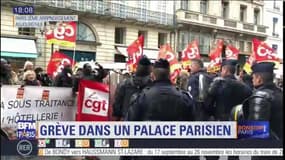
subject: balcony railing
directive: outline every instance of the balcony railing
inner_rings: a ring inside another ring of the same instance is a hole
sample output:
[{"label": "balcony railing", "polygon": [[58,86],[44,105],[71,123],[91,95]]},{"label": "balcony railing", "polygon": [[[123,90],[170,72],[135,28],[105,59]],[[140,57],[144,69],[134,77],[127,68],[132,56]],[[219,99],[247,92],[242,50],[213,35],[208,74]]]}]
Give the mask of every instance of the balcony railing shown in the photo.
[{"label": "balcony railing", "polygon": [[48,0],[44,1],[30,0],[17,0],[23,2],[36,4],[41,5],[45,5],[58,8],[65,8],[77,11],[93,13],[93,14],[102,15],[107,15],[123,19],[131,19],[147,23],[151,22],[163,25],[173,25],[173,14],[169,14],[164,12],[151,11],[149,10],[140,8],[132,7],[122,4],[110,2],[98,1],[89,1],[67,0]]},{"label": "balcony railing", "polygon": [[225,18],[210,15],[206,15],[198,12],[192,11],[178,10],[176,11],[177,19],[178,21],[182,21],[195,22],[195,24],[201,24],[201,26],[206,26],[210,24],[215,26],[218,28],[224,29],[226,30],[228,29],[235,30],[238,32],[244,31],[249,32],[250,32],[253,34],[261,33],[265,35],[267,26],[266,28],[266,26],[251,24],[229,19],[223,19]]},{"label": "balcony railing", "polygon": [[266,27],[264,26],[257,26],[257,31],[259,32],[266,33]]},{"label": "balcony railing", "polygon": [[235,21],[228,20],[224,20],[224,26],[227,26],[235,28],[237,27],[237,22]]},{"label": "balcony railing", "polygon": [[218,23],[217,22],[217,18],[207,16],[203,15],[203,21],[214,24]]},{"label": "balcony railing", "polygon": [[243,24],[243,29],[248,30],[254,31],[254,25],[250,24]]}]

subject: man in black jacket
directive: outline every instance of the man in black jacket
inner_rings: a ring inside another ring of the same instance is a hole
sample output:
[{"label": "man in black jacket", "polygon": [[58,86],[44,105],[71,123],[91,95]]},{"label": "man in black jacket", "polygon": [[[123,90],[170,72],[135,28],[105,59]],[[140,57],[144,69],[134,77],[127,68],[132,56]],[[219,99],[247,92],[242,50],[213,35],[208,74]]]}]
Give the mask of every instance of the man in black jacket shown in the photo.
[{"label": "man in black jacket", "polygon": [[57,76],[55,78],[54,85],[57,87],[71,87],[73,86],[72,82],[73,80],[72,75],[72,71],[71,66],[70,64],[66,64],[62,70],[62,72],[57,74]]},{"label": "man in black jacket", "polygon": [[147,57],[143,56],[139,61],[139,62],[136,73],[130,78],[126,79],[119,84],[115,92],[115,98],[113,106],[113,114],[114,120],[123,120],[125,117],[129,107],[130,101],[131,98],[135,98],[136,94],[138,94],[145,86],[150,85],[151,85],[150,72],[151,74],[151,63],[149,59]]},{"label": "man in black jacket", "polygon": [[215,120],[224,121],[230,120],[231,115],[231,111],[233,107],[239,104],[243,104],[241,103],[252,94],[251,89],[247,86],[241,82],[237,80],[236,79],[234,75],[235,73],[235,66],[237,62],[236,60],[227,60],[223,62],[221,72],[221,77],[219,77],[215,78],[213,82],[211,84],[209,90],[209,97],[211,97],[211,103],[210,107],[214,107],[214,114]]},{"label": "man in black jacket", "polygon": [[203,62],[199,59],[192,59],[191,62],[190,68],[191,70],[191,74],[189,78],[188,85],[188,90],[194,101],[194,103],[196,111],[195,110],[197,120],[201,120],[201,121],[210,119],[209,118],[209,114],[206,106],[205,106],[207,103],[207,91],[210,84],[212,80],[210,76],[207,73],[204,68]]}]

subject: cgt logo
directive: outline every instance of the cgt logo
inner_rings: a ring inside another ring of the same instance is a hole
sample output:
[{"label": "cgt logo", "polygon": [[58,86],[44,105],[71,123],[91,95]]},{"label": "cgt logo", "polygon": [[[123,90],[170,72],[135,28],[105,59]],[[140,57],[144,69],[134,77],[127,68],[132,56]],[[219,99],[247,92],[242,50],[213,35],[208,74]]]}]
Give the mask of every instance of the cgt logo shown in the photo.
[{"label": "cgt logo", "polygon": [[108,102],[109,98],[109,94],[108,93],[93,89],[87,88],[85,88],[84,93],[84,98],[83,102],[82,113],[96,115],[102,116],[106,117],[108,112],[108,106],[109,106]]}]

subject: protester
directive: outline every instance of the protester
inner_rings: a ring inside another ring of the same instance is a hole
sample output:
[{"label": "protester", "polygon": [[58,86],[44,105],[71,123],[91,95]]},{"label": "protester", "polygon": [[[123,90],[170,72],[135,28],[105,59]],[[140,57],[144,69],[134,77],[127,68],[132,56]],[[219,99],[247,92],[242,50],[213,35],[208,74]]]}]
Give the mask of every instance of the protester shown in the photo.
[{"label": "protester", "polygon": [[57,74],[57,76],[55,78],[54,82],[54,86],[59,87],[72,87],[73,85],[73,80],[72,71],[71,64],[65,64],[63,70],[62,68],[62,72]]},{"label": "protester", "polygon": [[36,77],[36,78],[39,82],[40,80],[41,86],[50,86],[52,85],[52,81],[50,77],[45,73],[44,74],[44,70],[40,67],[38,67],[35,69]]},{"label": "protester", "polygon": [[136,73],[130,78],[126,79],[119,84],[116,89],[115,96],[115,100],[113,106],[113,116],[115,120],[120,120],[124,119],[128,110],[130,102],[131,96],[135,97],[135,93],[139,93],[144,87],[151,84],[150,74],[151,72],[151,64],[150,60],[146,57],[143,56],[139,61]]},{"label": "protester", "polygon": [[95,81],[99,82],[103,82],[103,79],[108,75],[108,71],[106,70],[104,70],[104,69],[99,63],[95,62],[95,65],[99,67],[97,69],[96,67],[93,71],[93,74]]},{"label": "protester", "polygon": [[94,76],[92,73],[92,66],[88,63],[86,63],[83,65],[82,74],[81,76],[76,76],[73,82],[73,91],[74,93],[78,91],[79,81],[82,79],[88,80],[95,81]]},{"label": "protester", "polygon": [[30,61],[26,61],[24,65],[24,68],[21,70],[20,71],[18,75],[19,77],[19,81],[23,81],[24,80],[23,76],[24,78],[24,73],[29,70],[33,70],[32,71],[34,70],[34,64]]},{"label": "protester", "polygon": [[9,67],[8,61],[5,59],[1,58],[1,70],[0,77],[1,85],[5,84],[6,85],[12,85],[13,83],[12,76],[12,72],[11,67]]},{"label": "protester", "polygon": [[241,68],[239,75],[239,80],[245,84],[251,89],[253,89],[252,78],[252,76],[248,74],[242,69]]},{"label": "protester", "polygon": [[181,70],[177,79],[177,86],[182,90],[187,91],[188,89],[188,85],[187,87],[188,83],[188,79],[189,75],[188,71],[184,70]]},{"label": "protester", "polygon": [[36,78],[36,76],[35,72],[31,70],[27,70],[24,74],[23,79],[22,86],[38,86],[42,85],[40,83]]},{"label": "protester", "polygon": [[195,113],[197,114],[197,120],[208,120],[209,118],[209,114],[207,110],[206,104],[208,88],[212,80],[210,76],[207,73],[204,68],[203,62],[199,59],[193,59],[192,61],[191,59],[190,71],[191,69],[191,74],[189,78],[188,85],[188,90],[194,101],[195,109],[196,109]]}]

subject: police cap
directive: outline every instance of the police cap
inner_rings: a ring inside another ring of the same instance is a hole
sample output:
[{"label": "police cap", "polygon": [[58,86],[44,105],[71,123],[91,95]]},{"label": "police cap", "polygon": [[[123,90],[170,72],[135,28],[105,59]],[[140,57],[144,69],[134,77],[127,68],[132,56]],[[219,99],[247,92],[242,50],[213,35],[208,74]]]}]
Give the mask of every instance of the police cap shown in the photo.
[{"label": "police cap", "polygon": [[237,60],[225,60],[222,62],[222,66],[228,65],[232,66],[236,66],[237,64]]},{"label": "police cap", "polygon": [[161,59],[161,58],[154,63],[154,68],[160,68],[169,69],[170,67],[170,65],[168,61],[164,59]]},{"label": "police cap", "polygon": [[274,67],[275,64],[271,62],[260,62],[262,63],[258,63],[254,64],[251,68],[252,68],[252,73],[265,72],[269,73],[273,73]]}]

